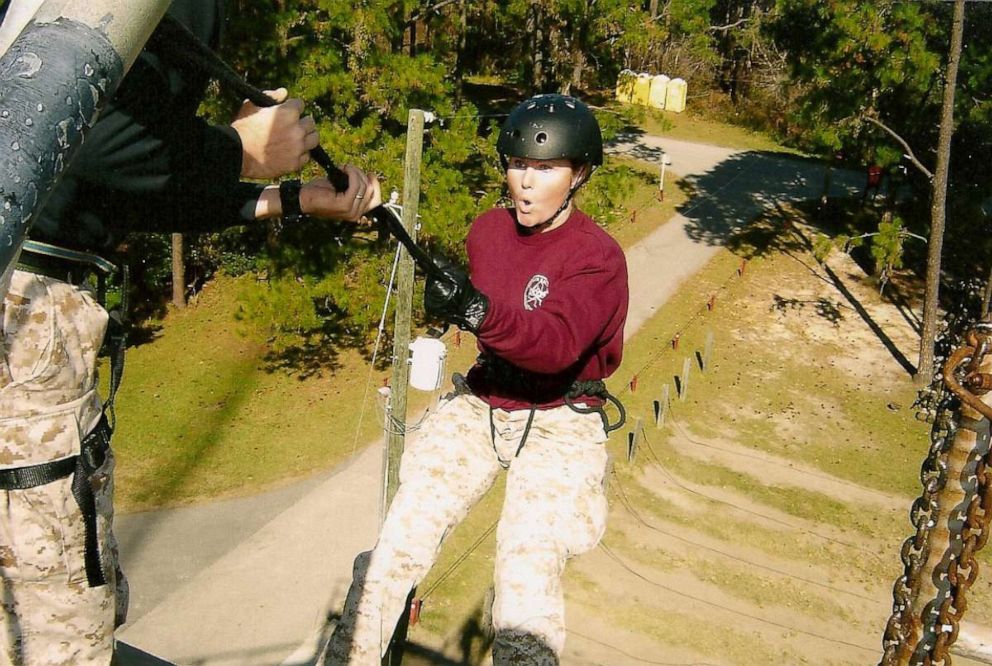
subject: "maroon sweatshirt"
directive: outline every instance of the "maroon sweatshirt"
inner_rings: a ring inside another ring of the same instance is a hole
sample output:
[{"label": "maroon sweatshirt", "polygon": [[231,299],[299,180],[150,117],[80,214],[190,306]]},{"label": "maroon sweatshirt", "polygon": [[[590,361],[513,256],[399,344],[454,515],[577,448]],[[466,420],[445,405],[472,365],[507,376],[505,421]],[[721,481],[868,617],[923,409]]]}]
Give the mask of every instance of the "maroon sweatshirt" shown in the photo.
[{"label": "maroon sweatshirt", "polygon": [[477,337],[481,360],[467,374],[471,391],[493,407],[509,410],[561,406],[564,394],[574,381],[604,379],[620,365],[628,303],[627,269],[624,254],[617,242],[584,213],[576,209],[565,223],[549,232],[526,235],[517,224],[511,209],[496,208],[475,219],[466,242],[471,279],[475,287],[489,298],[490,307]]}]

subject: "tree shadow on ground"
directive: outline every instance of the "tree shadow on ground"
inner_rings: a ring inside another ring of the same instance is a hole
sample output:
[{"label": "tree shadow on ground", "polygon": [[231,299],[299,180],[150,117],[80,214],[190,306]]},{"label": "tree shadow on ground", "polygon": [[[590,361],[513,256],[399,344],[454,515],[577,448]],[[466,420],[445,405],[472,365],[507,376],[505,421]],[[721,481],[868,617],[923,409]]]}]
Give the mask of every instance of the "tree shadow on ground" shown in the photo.
[{"label": "tree shadow on ground", "polygon": [[[849,304],[893,357],[910,376],[915,375],[916,368],[899,349],[888,335],[874,319],[861,302],[847,286],[842,278],[825,262],[818,265],[831,284],[842,294]],[[813,248],[811,241],[802,233],[794,230],[793,235],[801,242],[801,246],[808,252],[812,252]]]},{"label": "tree shadow on ground", "polygon": [[[741,256],[753,257],[782,252],[801,262],[815,274],[821,274],[802,257],[812,251],[812,244],[806,236],[794,229],[788,208],[795,205],[804,211],[817,210],[816,202],[858,197],[862,184],[862,174],[833,168],[828,177],[826,165],[809,159],[797,159],[763,151],[750,151],[732,155],[705,173],[680,180],[677,184],[689,197],[677,210],[687,219],[686,234],[695,242],[712,246],[722,246]],[[916,370],[840,278],[828,265],[822,263],[819,267],[907,373],[913,374]],[[821,316],[834,317],[828,308]]]},{"label": "tree shadow on ground", "polygon": [[677,183],[689,198],[677,210],[689,221],[687,232],[691,240],[709,245],[726,245],[735,250],[727,241],[733,237],[735,229],[742,228],[767,210],[787,205],[820,200],[829,184],[828,197],[842,197],[855,196],[860,190],[861,175],[854,172],[834,169],[827,183],[827,166],[817,161],[765,151],[748,151],[733,154],[705,173],[684,178]]},{"label": "tree shadow on ground", "polygon": [[817,315],[834,325],[836,327],[843,318],[843,314],[835,303],[828,299],[821,297],[817,299],[807,300],[792,298],[786,298],[776,293],[773,297],[773,303],[770,307],[771,310],[776,310],[784,314],[793,311],[799,311],[804,309],[808,306],[812,306]]}]

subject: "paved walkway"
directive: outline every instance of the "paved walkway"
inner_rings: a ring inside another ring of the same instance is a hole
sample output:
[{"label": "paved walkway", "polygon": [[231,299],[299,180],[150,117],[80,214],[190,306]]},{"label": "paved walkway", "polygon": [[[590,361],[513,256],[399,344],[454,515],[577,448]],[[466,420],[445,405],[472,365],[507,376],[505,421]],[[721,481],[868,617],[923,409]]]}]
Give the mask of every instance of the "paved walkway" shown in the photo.
[{"label": "paved walkway", "polygon": [[[333,472],[284,489],[251,497],[174,510],[120,516],[117,523],[124,565],[133,587],[130,620],[119,633],[122,664],[303,664],[312,662],[315,637],[327,614],[340,608],[349,583],[354,555],[373,546],[377,532],[382,463],[381,447],[373,444]],[[629,339],[667,300],[683,282],[708,262],[733,228],[753,218],[763,208],[778,202],[819,198],[824,184],[824,166],[811,161],[642,135],[622,138],[608,149],[656,162],[664,150],[672,160],[671,171],[685,177],[696,193],[679,214],[627,252],[632,302],[625,335]],[[834,172],[832,195],[859,193],[863,176],[849,172]]]}]

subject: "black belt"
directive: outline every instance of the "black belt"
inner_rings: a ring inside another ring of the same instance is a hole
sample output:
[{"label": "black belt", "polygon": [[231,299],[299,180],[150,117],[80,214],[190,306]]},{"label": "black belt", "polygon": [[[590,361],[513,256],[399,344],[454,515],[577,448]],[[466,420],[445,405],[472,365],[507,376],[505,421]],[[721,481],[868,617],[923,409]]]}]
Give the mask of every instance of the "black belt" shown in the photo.
[{"label": "black belt", "polygon": [[17,269],[49,277],[76,285],[83,283],[89,274],[94,272],[94,268],[88,265],[57,257],[46,256],[23,251],[16,265]]},{"label": "black belt", "polygon": [[53,245],[28,239],[24,244],[16,265],[17,269],[49,277],[75,285],[82,285],[90,275],[96,276],[98,299],[102,305],[106,302],[107,278],[117,271],[117,266],[96,254]]},{"label": "black belt", "polygon": [[101,418],[95,429],[81,441],[80,454],[59,460],[16,468],[0,469],[0,491],[22,490],[48,484],[72,475],[72,493],[84,519],[85,535],[85,565],[89,587],[98,587],[106,584],[100,557],[95,498],[91,480],[93,475],[106,461],[112,431],[105,414]]},{"label": "black belt", "polygon": [[[572,380],[562,389],[562,378],[554,378],[558,385],[555,390],[541,395],[561,395],[566,406],[580,414],[599,414],[607,434],[622,427],[626,421],[625,408],[618,398],[609,392],[603,380]],[[529,386],[532,394],[533,387],[540,384],[537,374],[523,370],[493,354],[482,353],[476,361],[484,369],[486,382],[491,386],[495,384],[526,401],[534,396],[528,396],[525,386]],[[466,379],[458,373],[452,377],[456,395],[473,392]],[[591,407],[585,407],[574,404],[584,397],[597,398],[603,401],[602,405]],[[618,420],[611,424],[605,410],[607,403],[612,403],[618,411]]]}]

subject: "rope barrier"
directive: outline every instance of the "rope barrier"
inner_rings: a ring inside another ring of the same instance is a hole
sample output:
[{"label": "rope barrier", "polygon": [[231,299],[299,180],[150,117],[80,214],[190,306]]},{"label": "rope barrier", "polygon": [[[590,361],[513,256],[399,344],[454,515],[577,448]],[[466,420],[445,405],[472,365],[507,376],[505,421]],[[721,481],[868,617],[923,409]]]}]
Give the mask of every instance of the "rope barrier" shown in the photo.
[{"label": "rope barrier", "polygon": [[[648,360],[641,367],[631,374],[631,380],[626,382],[624,388],[618,391],[618,396],[633,391],[631,384],[635,390],[637,383],[636,378],[656,363],[669,351],[669,347],[665,346],[650,356]],[[672,350],[677,349],[678,341],[689,328],[698,319],[714,309],[710,304],[712,300],[712,296],[701,307],[672,334],[671,339],[673,343]],[[742,277],[744,272],[738,268],[729,278],[716,289],[715,294],[719,294],[725,291],[735,279]]]}]

